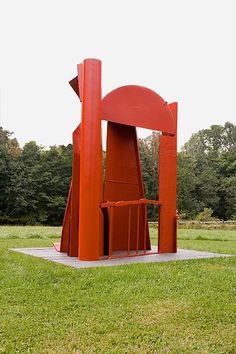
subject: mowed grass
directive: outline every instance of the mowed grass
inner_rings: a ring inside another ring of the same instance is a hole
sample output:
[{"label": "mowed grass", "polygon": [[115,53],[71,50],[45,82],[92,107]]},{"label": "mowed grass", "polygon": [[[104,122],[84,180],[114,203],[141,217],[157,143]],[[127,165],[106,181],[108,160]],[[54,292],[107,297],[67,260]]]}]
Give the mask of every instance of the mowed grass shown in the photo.
[{"label": "mowed grass", "polygon": [[[178,229],[178,248],[193,249],[202,251],[206,251],[215,252],[227,254],[232,254],[236,255],[236,230],[215,230],[193,229]],[[157,245],[157,227],[150,227],[150,235],[152,244]]]},{"label": "mowed grass", "polygon": [[62,227],[41,226],[0,226],[0,239],[35,239],[60,238],[61,232]]},{"label": "mowed grass", "polygon": [[[85,269],[78,270],[44,260],[12,252],[8,248],[17,247],[45,247],[58,240],[61,228],[27,227],[0,227],[0,353],[142,353],[236,353],[236,257],[195,260],[150,264],[136,264],[123,266]],[[184,248],[198,249],[236,254],[236,231],[179,230],[178,246]],[[151,230],[153,237],[157,230]]]}]

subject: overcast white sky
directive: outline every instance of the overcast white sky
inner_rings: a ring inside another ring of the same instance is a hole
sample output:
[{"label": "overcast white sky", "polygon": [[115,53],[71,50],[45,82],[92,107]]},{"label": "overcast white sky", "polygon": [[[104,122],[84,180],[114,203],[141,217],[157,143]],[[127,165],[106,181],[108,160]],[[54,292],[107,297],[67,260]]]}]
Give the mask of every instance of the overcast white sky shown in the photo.
[{"label": "overcast white sky", "polygon": [[[76,64],[89,57],[100,58],[103,63],[103,96],[116,87],[127,84],[139,84],[153,89],[168,102],[179,101],[179,118],[178,131],[179,147],[188,140],[192,133],[215,124],[223,124],[227,121],[236,122],[236,0],[221,0],[106,0],[0,0],[0,46],[1,125],[14,133],[21,145],[30,140],[34,140],[45,146],[70,143],[72,132],[80,120],[80,105],[78,99],[67,82],[76,75]],[[141,131],[140,136],[145,136],[145,132]]]}]

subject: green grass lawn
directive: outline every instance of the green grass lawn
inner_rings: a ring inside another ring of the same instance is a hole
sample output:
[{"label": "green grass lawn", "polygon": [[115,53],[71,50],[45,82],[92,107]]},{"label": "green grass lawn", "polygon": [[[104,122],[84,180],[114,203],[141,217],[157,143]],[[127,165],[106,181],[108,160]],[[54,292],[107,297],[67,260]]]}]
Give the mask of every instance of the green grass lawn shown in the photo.
[{"label": "green grass lawn", "polygon": [[[232,254],[236,255],[236,230],[215,230],[193,229],[178,229],[178,248],[193,249],[203,251],[217,252],[219,253]],[[157,227],[150,227],[150,235],[152,244],[157,244]]]},{"label": "green grass lawn", "polygon": [[[164,263],[135,264],[123,266],[85,269],[74,269],[59,264],[9,251],[10,247],[35,247],[50,246],[52,242],[58,240],[61,228],[45,227],[2,227],[0,229],[0,353],[32,353],[36,354],[47,353],[213,353],[236,353],[236,257],[199,260],[193,260]],[[178,247],[236,254],[236,231],[198,230],[179,230],[178,239]],[[151,236],[154,237],[156,230],[151,229]]]}]

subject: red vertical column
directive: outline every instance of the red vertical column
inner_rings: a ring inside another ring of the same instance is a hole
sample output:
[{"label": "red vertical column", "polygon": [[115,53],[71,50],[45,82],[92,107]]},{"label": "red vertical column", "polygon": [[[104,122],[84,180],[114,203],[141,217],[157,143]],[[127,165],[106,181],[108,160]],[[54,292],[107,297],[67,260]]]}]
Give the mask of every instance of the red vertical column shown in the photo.
[{"label": "red vertical column", "polygon": [[[161,203],[159,211],[159,224],[158,251],[161,253],[172,253],[176,252],[176,196],[177,188],[176,190],[177,168],[177,132],[174,136],[168,135],[163,135],[160,137],[159,152],[159,199]],[[176,132],[177,130],[177,103],[173,103],[168,105],[172,112],[173,117],[176,123]]]},{"label": "red vertical column", "polygon": [[68,252],[68,255],[74,257],[78,256],[78,236],[79,214],[79,186],[80,180],[79,182],[80,174],[80,124],[73,133],[73,153],[72,172],[72,176],[71,199],[71,216],[70,239]]},{"label": "red vertical column", "polygon": [[101,131],[101,62],[96,59],[86,59],[83,64],[83,70],[82,107],[81,130],[80,167],[80,185],[79,208],[79,259],[84,260],[97,260],[101,254],[102,244],[103,240],[102,233],[102,214],[100,211],[100,206],[102,195],[102,154]]}]

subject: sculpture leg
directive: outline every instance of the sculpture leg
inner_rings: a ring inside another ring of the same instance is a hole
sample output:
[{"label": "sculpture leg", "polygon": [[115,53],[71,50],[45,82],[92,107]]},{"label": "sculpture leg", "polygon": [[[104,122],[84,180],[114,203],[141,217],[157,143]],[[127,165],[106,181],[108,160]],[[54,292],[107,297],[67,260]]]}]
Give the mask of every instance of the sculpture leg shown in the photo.
[{"label": "sculpture leg", "polygon": [[81,129],[80,170],[80,184],[79,207],[79,260],[97,260],[103,253],[102,217],[100,206],[102,199],[102,155],[101,132],[101,61],[94,59],[86,59],[83,64],[83,68],[82,72],[83,76],[82,108]]},{"label": "sculpture leg", "polygon": [[[177,141],[176,136],[164,135],[160,136],[159,153],[159,199],[162,204],[161,205],[159,211],[159,224],[158,251],[161,253],[172,253],[176,252],[176,204],[176,189],[177,167]],[[177,105],[178,104],[174,103],[169,105],[176,123],[177,121]]]}]

